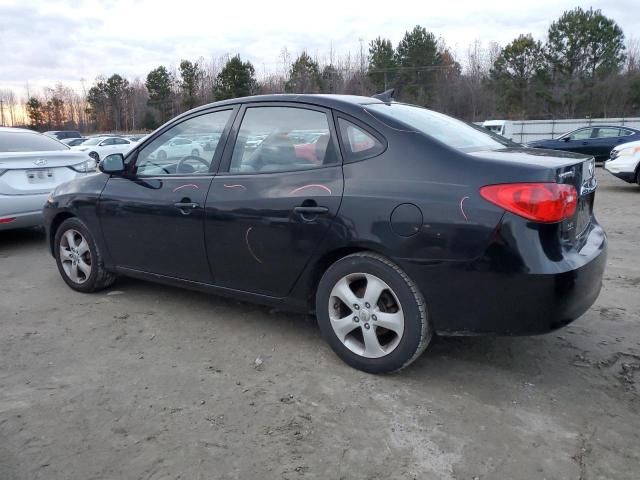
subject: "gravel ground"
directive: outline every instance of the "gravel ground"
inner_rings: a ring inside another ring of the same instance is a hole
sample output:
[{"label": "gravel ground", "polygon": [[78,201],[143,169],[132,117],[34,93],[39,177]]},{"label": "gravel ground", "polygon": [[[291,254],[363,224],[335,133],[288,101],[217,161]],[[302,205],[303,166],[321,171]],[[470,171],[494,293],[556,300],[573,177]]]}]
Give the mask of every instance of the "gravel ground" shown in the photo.
[{"label": "gravel ground", "polygon": [[543,336],[524,338],[437,338],[419,360],[403,372],[388,376],[372,376],[348,368],[323,343],[313,319],[193,292],[124,279],[105,292],[89,295],[72,292],[61,280],[40,231],[0,232],[0,479],[286,479],[311,478],[334,479],[628,479],[640,477],[640,265],[640,187],[621,182],[600,169],[596,213],[609,234],[610,250],[603,291],[594,307],[568,328]]}]

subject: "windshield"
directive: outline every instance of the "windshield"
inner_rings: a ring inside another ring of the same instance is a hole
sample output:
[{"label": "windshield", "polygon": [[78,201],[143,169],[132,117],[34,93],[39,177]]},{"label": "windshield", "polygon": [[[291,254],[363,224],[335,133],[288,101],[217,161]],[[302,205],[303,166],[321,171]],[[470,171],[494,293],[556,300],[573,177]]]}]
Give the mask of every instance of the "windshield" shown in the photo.
[{"label": "windshield", "polygon": [[13,132],[6,132],[0,132],[0,152],[22,152],[45,151],[51,151],[68,150],[67,146],[52,138],[35,132],[23,132],[19,131]]},{"label": "windshield", "polygon": [[434,138],[449,146],[465,152],[503,148],[505,144],[494,139],[490,133],[472,127],[464,122],[436,112],[415,106],[397,103],[389,104],[371,104],[366,106],[367,110],[382,120],[386,117],[402,122],[409,128]]},{"label": "windshield", "polygon": [[96,145],[100,143],[103,139],[104,138],[92,138],[82,142],[81,146],[82,145]]}]

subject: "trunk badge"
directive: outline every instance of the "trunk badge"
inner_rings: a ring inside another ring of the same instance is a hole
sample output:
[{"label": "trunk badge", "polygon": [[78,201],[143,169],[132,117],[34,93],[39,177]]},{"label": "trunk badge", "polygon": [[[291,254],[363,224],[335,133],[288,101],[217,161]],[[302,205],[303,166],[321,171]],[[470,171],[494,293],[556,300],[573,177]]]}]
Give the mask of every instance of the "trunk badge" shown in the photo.
[{"label": "trunk badge", "polygon": [[43,158],[42,158],[35,160],[33,163],[37,166],[43,166],[47,164],[47,160]]}]

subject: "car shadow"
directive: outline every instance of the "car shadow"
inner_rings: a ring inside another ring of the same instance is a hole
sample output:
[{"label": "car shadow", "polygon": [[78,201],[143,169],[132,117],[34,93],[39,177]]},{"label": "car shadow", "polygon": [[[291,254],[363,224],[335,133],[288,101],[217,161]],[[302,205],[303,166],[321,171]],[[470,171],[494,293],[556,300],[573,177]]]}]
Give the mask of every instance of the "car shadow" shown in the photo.
[{"label": "car shadow", "polygon": [[[501,337],[479,336],[444,337],[435,335],[424,354],[407,368],[391,376],[412,379],[421,382],[426,378],[443,378],[459,370],[461,375],[468,374],[471,364],[479,376],[495,374],[497,369],[506,375],[532,377],[540,374],[543,369],[540,364],[552,361],[550,355],[563,363],[570,363],[575,352],[571,349],[564,349],[564,345],[552,334],[530,337]],[[288,339],[295,338],[296,343],[309,351],[326,350],[325,357],[328,361],[347,368],[338,357],[332,353],[322,337],[314,316],[290,312],[267,306],[240,301],[230,298],[127,278],[120,278],[111,290],[123,291],[137,301],[146,302],[146,297],[160,298],[170,303],[178,303],[213,312],[224,312],[224,315],[215,315],[215,321],[210,317],[203,321],[230,322],[249,322],[262,329],[265,325],[276,332],[286,332]],[[202,316],[193,316],[193,322],[203,322]]]},{"label": "car shadow", "polygon": [[640,188],[637,184],[633,184],[620,181],[620,183],[612,184],[598,184],[598,191],[605,191],[624,194],[631,195],[638,195],[640,192]]},{"label": "car shadow", "polygon": [[0,231],[0,255],[12,250],[31,248],[33,245],[40,244],[44,246],[46,237],[44,228],[40,227],[32,227],[34,228],[16,229],[14,230]]}]

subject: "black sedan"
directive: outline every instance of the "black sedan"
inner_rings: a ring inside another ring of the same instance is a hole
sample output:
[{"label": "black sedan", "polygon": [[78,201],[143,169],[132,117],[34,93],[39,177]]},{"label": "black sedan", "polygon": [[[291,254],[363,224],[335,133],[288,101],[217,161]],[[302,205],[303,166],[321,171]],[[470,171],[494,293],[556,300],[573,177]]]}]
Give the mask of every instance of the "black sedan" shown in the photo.
[{"label": "black sedan", "polygon": [[[152,134],[124,157],[116,153],[100,161],[101,173],[64,184],[52,193],[44,210],[51,251],[64,281],[75,290],[89,293],[109,286],[121,274],[316,314],[322,333],[335,352],[348,364],[368,372],[388,372],[404,368],[423,352],[433,335],[506,334],[539,334],[564,326],[584,313],[599,295],[606,254],[606,235],[592,214],[595,191],[594,159],[576,154],[527,149],[498,142],[492,136],[442,114],[391,100],[337,95],[274,95],[243,98],[211,104],[185,113]],[[193,138],[220,131],[210,149],[187,154],[164,147],[177,138]]]},{"label": "black sedan", "polygon": [[624,126],[604,125],[588,127],[581,128],[563,135],[555,139],[538,140],[526,143],[528,147],[567,151],[594,156],[597,161],[606,161],[609,157],[611,150],[615,147],[621,144],[633,141],[640,140],[640,131],[635,129]]}]

